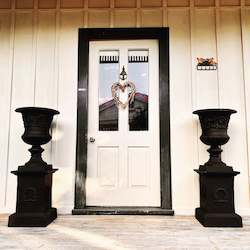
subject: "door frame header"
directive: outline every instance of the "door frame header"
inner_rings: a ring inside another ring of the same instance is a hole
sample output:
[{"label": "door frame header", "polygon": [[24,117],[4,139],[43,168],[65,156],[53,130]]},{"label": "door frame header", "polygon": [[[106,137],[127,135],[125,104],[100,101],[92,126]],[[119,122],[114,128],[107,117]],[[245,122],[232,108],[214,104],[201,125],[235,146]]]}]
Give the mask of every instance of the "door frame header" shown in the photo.
[{"label": "door frame header", "polygon": [[82,209],[86,208],[86,182],[87,166],[88,124],[88,97],[89,51],[89,41],[112,40],[158,39],[159,47],[159,96],[160,128],[160,166],[161,208],[164,209],[172,209],[171,182],[171,169],[170,146],[170,114],[169,91],[169,28],[85,28],[79,28],[79,35],[78,60],[78,82],[77,105],[77,137],[76,160],[75,191],[75,197],[74,210]]}]

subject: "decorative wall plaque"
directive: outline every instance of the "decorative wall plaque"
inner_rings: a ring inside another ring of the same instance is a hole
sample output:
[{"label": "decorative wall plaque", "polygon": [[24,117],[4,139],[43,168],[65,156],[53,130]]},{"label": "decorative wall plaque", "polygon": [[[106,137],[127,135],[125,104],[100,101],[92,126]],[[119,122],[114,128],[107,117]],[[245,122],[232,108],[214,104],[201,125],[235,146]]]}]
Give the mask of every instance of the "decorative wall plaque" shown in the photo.
[{"label": "decorative wall plaque", "polygon": [[197,70],[217,70],[217,64],[214,58],[213,57],[211,58],[197,58],[198,63],[197,66]]}]

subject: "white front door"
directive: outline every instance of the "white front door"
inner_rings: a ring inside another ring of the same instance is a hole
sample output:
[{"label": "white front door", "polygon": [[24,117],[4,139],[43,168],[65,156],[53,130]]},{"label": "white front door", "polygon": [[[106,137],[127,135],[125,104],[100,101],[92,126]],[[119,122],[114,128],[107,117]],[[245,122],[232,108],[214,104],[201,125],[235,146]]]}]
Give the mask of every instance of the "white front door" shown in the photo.
[{"label": "white front door", "polygon": [[[123,40],[121,41],[100,41],[90,42],[89,51],[89,80],[88,141],[86,195],[86,206],[151,206],[160,207],[160,195],[159,130],[159,65],[158,40]],[[116,91],[112,93],[119,98],[115,101],[112,97],[111,84],[120,82],[121,88],[116,85]],[[136,90],[131,102],[126,105],[129,95],[133,94],[133,83]],[[122,90],[122,86],[128,82],[132,82],[129,87]],[[125,80],[121,80],[123,67],[126,73]]]}]

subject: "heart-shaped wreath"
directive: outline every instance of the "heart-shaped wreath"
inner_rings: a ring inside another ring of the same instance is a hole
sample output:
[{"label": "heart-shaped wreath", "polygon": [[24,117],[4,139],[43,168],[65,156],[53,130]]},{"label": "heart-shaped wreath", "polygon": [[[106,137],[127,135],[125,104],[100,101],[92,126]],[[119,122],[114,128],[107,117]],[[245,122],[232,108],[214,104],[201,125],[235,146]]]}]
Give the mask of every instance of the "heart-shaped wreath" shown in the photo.
[{"label": "heart-shaped wreath", "polygon": [[[124,109],[126,108],[128,104],[133,102],[136,93],[136,89],[135,84],[129,81],[128,81],[123,84],[121,84],[118,82],[113,83],[111,87],[112,97],[113,98],[115,102],[117,107],[122,107]],[[121,100],[120,102],[118,91],[121,90],[123,92],[124,92],[126,88],[130,88],[130,92],[129,92],[127,101],[124,104]]]}]

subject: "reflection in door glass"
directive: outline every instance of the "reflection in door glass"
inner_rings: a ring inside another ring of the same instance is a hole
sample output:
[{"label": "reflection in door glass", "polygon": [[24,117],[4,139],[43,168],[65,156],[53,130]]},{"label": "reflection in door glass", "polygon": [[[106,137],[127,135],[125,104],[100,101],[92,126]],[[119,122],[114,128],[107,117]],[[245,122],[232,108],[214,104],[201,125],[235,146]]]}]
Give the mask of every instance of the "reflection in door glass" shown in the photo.
[{"label": "reflection in door glass", "polygon": [[118,81],[119,73],[119,51],[100,51],[99,66],[99,131],[118,131],[118,110],[112,97],[111,91],[111,87],[113,83]]},{"label": "reflection in door glass", "polygon": [[128,76],[129,80],[135,84],[136,88],[136,92],[134,102],[129,105],[129,130],[132,131],[144,130],[148,130],[148,99],[149,91],[148,84],[149,86],[148,69],[148,50],[133,50],[129,51],[128,64]]}]

